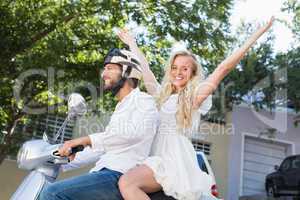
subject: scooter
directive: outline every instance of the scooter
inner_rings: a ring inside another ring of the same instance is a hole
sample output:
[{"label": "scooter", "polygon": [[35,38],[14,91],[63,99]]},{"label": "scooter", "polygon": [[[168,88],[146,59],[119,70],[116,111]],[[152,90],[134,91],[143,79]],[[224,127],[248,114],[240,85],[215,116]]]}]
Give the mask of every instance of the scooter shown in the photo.
[{"label": "scooter", "polygon": [[[61,157],[58,152],[58,150],[62,144],[67,123],[71,120],[81,116],[85,113],[87,109],[85,101],[83,97],[76,93],[74,93],[69,96],[68,103],[68,114],[64,121],[62,125],[50,141],[48,137],[44,132],[43,139],[39,139],[33,140],[28,141],[23,144],[18,153],[17,159],[18,167],[26,170],[31,171],[24,179],[20,186],[17,188],[16,192],[12,195],[11,200],[36,200],[45,185],[52,183],[56,180],[59,174],[61,165],[69,163],[68,157]],[[83,145],[70,149],[70,153],[74,154],[84,149]]]},{"label": "scooter", "polygon": [[[65,128],[67,124],[70,120],[83,115],[87,111],[85,100],[81,95],[75,93],[69,96],[68,103],[68,114],[65,120],[62,125],[54,136],[52,140],[49,140],[48,136],[44,132],[43,139],[31,140],[24,143],[20,149],[18,153],[17,159],[18,167],[26,170],[31,171],[24,179],[20,186],[17,189],[10,199],[11,200],[37,200],[44,186],[45,186],[56,181],[60,171],[61,165],[69,163],[68,157],[61,157],[58,152],[58,148],[59,149],[63,142]],[[174,200],[174,198],[167,196],[161,191],[155,193],[149,194],[152,200]],[[73,154],[83,150],[85,148],[83,146],[79,146],[72,149],[70,153]],[[60,138],[60,141],[57,140]]]}]

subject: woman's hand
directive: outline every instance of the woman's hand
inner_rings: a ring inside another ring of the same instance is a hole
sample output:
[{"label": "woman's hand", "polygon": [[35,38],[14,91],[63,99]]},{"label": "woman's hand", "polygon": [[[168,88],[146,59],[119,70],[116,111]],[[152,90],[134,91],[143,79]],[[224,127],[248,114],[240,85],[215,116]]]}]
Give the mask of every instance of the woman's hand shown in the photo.
[{"label": "woman's hand", "polygon": [[130,50],[135,54],[136,54],[139,60],[141,65],[140,65],[142,69],[143,77],[146,89],[149,94],[154,95],[156,94],[158,90],[159,84],[156,79],[153,73],[150,68],[147,60],[144,54],[139,48],[137,45],[135,38],[132,36],[128,30],[129,29],[123,28],[125,29],[122,29],[117,33],[120,40],[124,42],[125,44],[129,46]]},{"label": "woman's hand", "polygon": [[274,21],[275,21],[275,17],[273,15],[268,22],[263,26],[265,31],[266,31],[272,26]]},{"label": "woman's hand", "polygon": [[134,37],[132,36],[128,30],[129,29],[123,28],[125,29],[121,29],[118,33],[118,36],[120,39],[122,41],[130,47],[135,46],[136,46],[136,41]]}]

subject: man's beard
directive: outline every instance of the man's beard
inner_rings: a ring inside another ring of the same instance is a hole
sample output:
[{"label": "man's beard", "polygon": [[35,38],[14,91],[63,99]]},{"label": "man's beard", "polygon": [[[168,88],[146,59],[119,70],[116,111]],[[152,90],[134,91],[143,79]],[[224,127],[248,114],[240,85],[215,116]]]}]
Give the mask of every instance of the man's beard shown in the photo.
[{"label": "man's beard", "polygon": [[104,84],[103,91],[106,92],[110,91],[116,83],[115,81],[113,82],[109,82],[111,83],[106,84],[104,80]]},{"label": "man's beard", "polygon": [[120,76],[120,78],[116,80],[112,80],[107,83],[105,83],[104,79],[103,81],[103,86],[104,84],[103,89],[104,92],[108,92],[112,90],[120,80],[121,78]]}]

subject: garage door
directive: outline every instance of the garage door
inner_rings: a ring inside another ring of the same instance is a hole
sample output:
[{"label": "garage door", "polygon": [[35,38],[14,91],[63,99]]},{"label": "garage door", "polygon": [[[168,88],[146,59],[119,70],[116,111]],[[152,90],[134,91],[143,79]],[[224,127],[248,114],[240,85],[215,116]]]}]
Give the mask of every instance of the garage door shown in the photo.
[{"label": "garage door", "polygon": [[245,136],[244,152],[243,177],[243,195],[265,194],[265,187],[264,187],[266,175],[274,170],[274,166],[280,164],[282,160],[286,157],[288,145],[283,143],[272,142],[263,139]]}]

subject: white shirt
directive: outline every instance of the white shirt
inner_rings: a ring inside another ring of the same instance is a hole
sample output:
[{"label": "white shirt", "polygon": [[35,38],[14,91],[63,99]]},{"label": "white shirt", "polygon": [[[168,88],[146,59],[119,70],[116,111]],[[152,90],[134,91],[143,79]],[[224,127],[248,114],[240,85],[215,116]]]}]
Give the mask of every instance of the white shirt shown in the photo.
[{"label": "white shirt", "polygon": [[85,148],[85,150],[76,154],[75,160],[62,167],[64,171],[69,169],[81,167],[92,162],[96,162],[96,166],[90,170],[93,171],[98,171],[105,167],[106,168],[124,173],[144,160],[149,156],[150,151],[154,136],[157,130],[158,122],[158,113],[155,102],[153,97],[141,91],[138,88],[133,90],[118,103],[112,115],[109,123],[104,132],[89,135],[92,148]]}]

